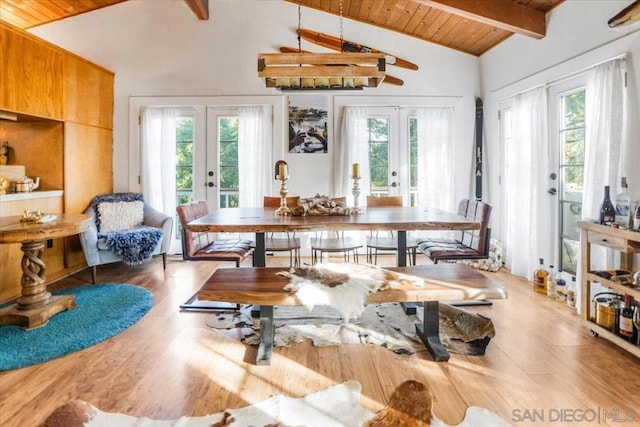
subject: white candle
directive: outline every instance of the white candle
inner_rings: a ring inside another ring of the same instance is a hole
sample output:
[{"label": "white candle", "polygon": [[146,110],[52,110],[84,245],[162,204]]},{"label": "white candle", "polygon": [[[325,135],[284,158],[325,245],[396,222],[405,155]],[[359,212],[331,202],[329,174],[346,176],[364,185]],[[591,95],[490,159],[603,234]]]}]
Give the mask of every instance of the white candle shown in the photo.
[{"label": "white candle", "polygon": [[355,177],[359,177],[359,165],[358,163],[354,163],[352,166],[352,176]]},{"label": "white candle", "polygon": [[280,178],[286,178],[288,173],[288,169],[287,164],[283,163],[282,162],[279,166],[279,174]]}]

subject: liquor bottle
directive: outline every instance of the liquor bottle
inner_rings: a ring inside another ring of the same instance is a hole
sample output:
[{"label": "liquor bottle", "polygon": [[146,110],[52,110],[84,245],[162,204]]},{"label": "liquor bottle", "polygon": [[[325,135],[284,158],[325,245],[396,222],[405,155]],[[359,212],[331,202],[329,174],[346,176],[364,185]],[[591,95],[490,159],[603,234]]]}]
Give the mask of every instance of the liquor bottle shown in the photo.
[{"label": "liquor bottle", "polygon": [[615,212],[614,208],[610,199],[610,186],[604,186],[604,199],[602,204],[600,208],[600,223],[602,224],[609,225],[615,221]]},{"label": "liquor bottle", "polygon": [[556,285],[556,300],[560,302],[566,302],[567,296],[567,288],[563,273],[561,267],[557,273],[555,281]]},{"label": "liquor bottle", "polygon": [[626,177],[621,177],[621,192],[616,195],[615,218],[615,223],[622,227],[626,228],[630,228],[630,219],[631,203],[630,198],[627,192],[627,186]]},{"label": "liquor bottle", "polygon": [[533,276],[533,284],[534,284],[533,288],[536,293],[546,294],[547,290],[548,280],[549,276],[549,272],[544,268],[544,263],[543,258],[540,258],[539,261],[540,264],[538,269],[535,270]]},{"label": "liquor bottle", "polygon": [[567,285],[567,299],[566,301],[568,306],[574,309],[575,309],[576,299],[576,277],[572,276],[570,281]]},{"label": "liquor bottle", "polygon": [[638,331],[633,322],[634,312],[635,308],[633,304],[633,296],[628,294],[625,297],[625,305],[623,309],[620,313],[619,326],[619,335],[630,342],[635,343],[637,338]]},{"label": "liquor bottle", "polygon": [[638,202],[635,209],[634,216],[633,228],[636,230],[640,231],[640,202]]},{"label": "liquor bottle", "polygon": [[551,298],[555,299],[556,297],[557,292],[556,281],[556,274],[553,265],[550,265],[549,275],[548,277],[546,295]]}]

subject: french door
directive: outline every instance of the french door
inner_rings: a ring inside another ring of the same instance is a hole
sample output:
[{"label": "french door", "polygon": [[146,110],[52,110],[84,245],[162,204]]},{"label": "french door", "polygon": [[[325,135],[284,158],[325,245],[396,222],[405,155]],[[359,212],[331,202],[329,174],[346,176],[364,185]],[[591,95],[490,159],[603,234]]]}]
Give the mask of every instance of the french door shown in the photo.
[{"label": "french door", "polygon": [[[585,120],[585,99],[584,76],[577,77],[552,85],[548,89],[548,145],[544,149],[546,154],[538,159],[539,165],[545,169],[545,183],[537,186],[537,217],[533,217],[538,225],[537,238],[537,253],[531,256],[536,259],[542,256],[547,266],[551,265],[571,274],[576,274],[580,247],[580,230],[576,222],[581,218],[584,174],[585,131],[587,124]],[[509,153],[521,143],[512,120],[515,113],[512,107],[512,101],[508,101],[501,105],[500,115],[501,125],[501,141],[504,155],[502,167],[503,176],[511,176],[522,168],[522,159]],[[518,220],[509,217],[507,206],[508,200],[523,191],[508,180],[503,180],[501,223],[502,227],[502,241],[509,242],[509,223]],[[507,247],[505,259],[508,265],[512,265],[511,248]]]},{"label": "french door", "polygon": [[238,113],[237,109],[221,108],[208,108],[207,117],[206,157],[204,155],[204,183],[206,191],[206,199],[211,209],[238,207],[239,193],[238,138]]},{"label": "french door", "polygon": [[409,109],[404,109],[396,107],[367,107],[367,128],[370,170],[370,187],[372,195],[389,196],[402,195],[406,205],[414,205],[416,192],[416,160],[416,125],[415,112]]},{"label": "french door", "polygon": [[576,222],[581,219],[584,172],[585,134],[586,129],[585,116],[585,102],[586,96],[584,77],[577,77],[551,87],[549,95],[550,111],[550,136],[551,168],[556,177],[554,181],[558,183],[549,189],[549,193],[557,194],[555,209],[557,219],[555,223],[553,241],[556,252],[557,266],[570,274],[576,274],[580,247],[580,229]]}]

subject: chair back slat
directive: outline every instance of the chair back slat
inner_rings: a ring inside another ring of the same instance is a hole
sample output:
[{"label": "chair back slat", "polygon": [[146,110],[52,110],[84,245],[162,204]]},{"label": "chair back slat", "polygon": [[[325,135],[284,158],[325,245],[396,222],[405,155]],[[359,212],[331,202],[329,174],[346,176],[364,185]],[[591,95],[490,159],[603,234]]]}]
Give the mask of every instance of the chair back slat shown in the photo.
[{"label": "chair back slat", "polygon": [[465,218],[480,222],[480,229],[471,231],[467,230],[458,232],[456,239],[467,246],[484,254],[486,247],[490,215],[492,210],[492,206],[483,202],[474,200],[462,199],[458,206],[458,214],[464,216]]},{"label": "chair back slat", "polygon": [[[263,201],[263,207],[276,208],[280,207],[281,199],[280,197],[268,196],[264,196]],[[294,208],[298,206],[300,197],[298,196],[291,196],[286,198],[287,207]]]},{"label": "chair back slat", "polygon": [[367,207],[403,207],[403,196],[374,196],[368,195],[366,199],[366,203]]},{"label": "chair back slat", "polygon": [[189,222],[206,215],[209,213],[207,202],[203,200],[200,200],[177,206],[176,208],[181,226],[183,238],[182,240],[183,246],[183,254],[191,257],[200,249],[209,245],[211,241],[209,233],[203,232],[194,232],[187,229],[186,226]]}]

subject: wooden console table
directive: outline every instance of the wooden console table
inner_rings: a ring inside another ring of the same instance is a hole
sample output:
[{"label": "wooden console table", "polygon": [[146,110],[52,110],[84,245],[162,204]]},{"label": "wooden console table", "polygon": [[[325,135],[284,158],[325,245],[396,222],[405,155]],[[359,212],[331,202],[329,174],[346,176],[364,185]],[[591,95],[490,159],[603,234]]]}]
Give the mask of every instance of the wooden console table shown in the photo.
[{"label": "wooden console table", "polygon": [[57,214],[57,218],[49,223],[26,222],[20,222],[20,216],[0,217],[0,243],[4,244],[15,243],[20,243],[23,254],[22,263],[21,295],[17,300],[15,304],[0,310],[0,325],[15,324],[27,330],[43,326],[47,323],[49,318],[62,311],[77,307],[74,295],[58,296],[53,296],[46,290],[45,265],[41,258],[45,248],[45,241],[49,239],[65,237],[83,232],[89,227],[90,217],[84,214]]}]

